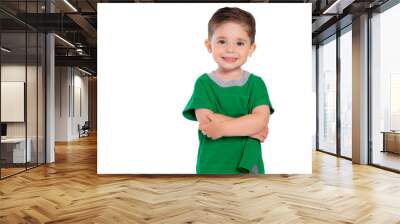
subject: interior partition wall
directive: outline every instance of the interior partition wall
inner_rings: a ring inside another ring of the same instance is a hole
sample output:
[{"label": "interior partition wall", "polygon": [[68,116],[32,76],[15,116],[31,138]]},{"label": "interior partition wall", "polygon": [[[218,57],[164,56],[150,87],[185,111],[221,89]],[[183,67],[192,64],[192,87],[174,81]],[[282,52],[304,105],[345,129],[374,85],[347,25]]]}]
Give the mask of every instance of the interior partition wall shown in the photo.
[{"label": "interior partition wall", "polygon": [[26,15],[26,12],[31,13],[39,13],[45,10],[41,7],[44,1],[19,1],[18,6],[21,11],[20,14],[15,15],[2,9],[0,12],[0,43],[1,47],[0,66],[1,95],[0,102],[2,137],[0,147],[0,178],[2,179],[45,163],[45,92],[46,87],[45,78],[45,64],[46,56],[45,47],[46,43],[45,34],[37,30],[21,20],[20,16]]},{"label": "interior partition wall", "polygon": [[11,33],[1,32],[1,45],[2,49],[1,56],[1,74],[0,78],[1,84],[0,88],[1,92],[1,104],[0,108],[1,114],[1,118],[2,134],[0,147],[1,155],[1,178],[26,170],[26,157],[30,157],[30,149],[27,154],[26,146],[29,150],[30,142],[27,146],[26,125],[26,85],[27,75],[26,54],[26,32],[17,32]]}]

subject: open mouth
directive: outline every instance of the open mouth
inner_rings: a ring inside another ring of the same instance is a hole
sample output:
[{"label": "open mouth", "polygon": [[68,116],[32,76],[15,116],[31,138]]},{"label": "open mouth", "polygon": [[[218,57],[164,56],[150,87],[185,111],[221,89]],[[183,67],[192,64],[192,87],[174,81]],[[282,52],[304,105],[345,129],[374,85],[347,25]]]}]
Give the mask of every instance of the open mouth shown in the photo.
[{"label": "open mouth", "polygon": [[222,57],[222,58],[225,62],[232,63],[237,61],[237,58],[235,57]]}]

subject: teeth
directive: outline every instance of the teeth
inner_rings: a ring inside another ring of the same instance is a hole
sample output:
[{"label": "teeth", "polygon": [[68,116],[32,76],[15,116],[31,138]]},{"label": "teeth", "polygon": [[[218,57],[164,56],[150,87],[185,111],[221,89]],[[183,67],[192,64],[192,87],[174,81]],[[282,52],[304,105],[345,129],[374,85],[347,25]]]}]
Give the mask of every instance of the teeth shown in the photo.
[{"label": "teeth", "polygon": [[231,61],[235,61],[236,59],[237,58],[229,57],[223,57],[224,60]]}]

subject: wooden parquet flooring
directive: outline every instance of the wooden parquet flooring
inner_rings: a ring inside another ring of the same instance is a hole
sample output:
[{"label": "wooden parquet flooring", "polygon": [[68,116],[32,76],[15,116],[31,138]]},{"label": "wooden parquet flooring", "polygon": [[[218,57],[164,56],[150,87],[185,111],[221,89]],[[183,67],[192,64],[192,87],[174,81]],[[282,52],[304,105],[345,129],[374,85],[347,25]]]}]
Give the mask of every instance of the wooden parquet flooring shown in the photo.
[{"label": "wooden parquet flooring", "polygon": [[219,175],[215,176],[197,175],[104,175],[100,176],[96,174],[96,137],[92,136],[78,141],[56,144],[56,163],[42,166],[0,181],[0,223],[181,223],[353,223],[368,223],[375,224],[400,223],[400,175],[369,166],[354,165],[349,161],[318,152],[313,152],[313,175],[271,175],[259,176]]}]

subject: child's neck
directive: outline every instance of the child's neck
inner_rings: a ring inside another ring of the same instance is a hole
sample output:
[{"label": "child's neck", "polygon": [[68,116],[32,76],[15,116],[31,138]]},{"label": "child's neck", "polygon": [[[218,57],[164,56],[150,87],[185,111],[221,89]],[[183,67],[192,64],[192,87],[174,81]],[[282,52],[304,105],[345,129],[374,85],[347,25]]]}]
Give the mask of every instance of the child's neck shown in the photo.
[{"label": "child's neck", "polygon": [[217,78],[221,79],[225,81],[234,80],[240,80],[242,78],[244,71],[240,68],[233,70],[224,70],[220,68],[219,68],[215,71]]}]

